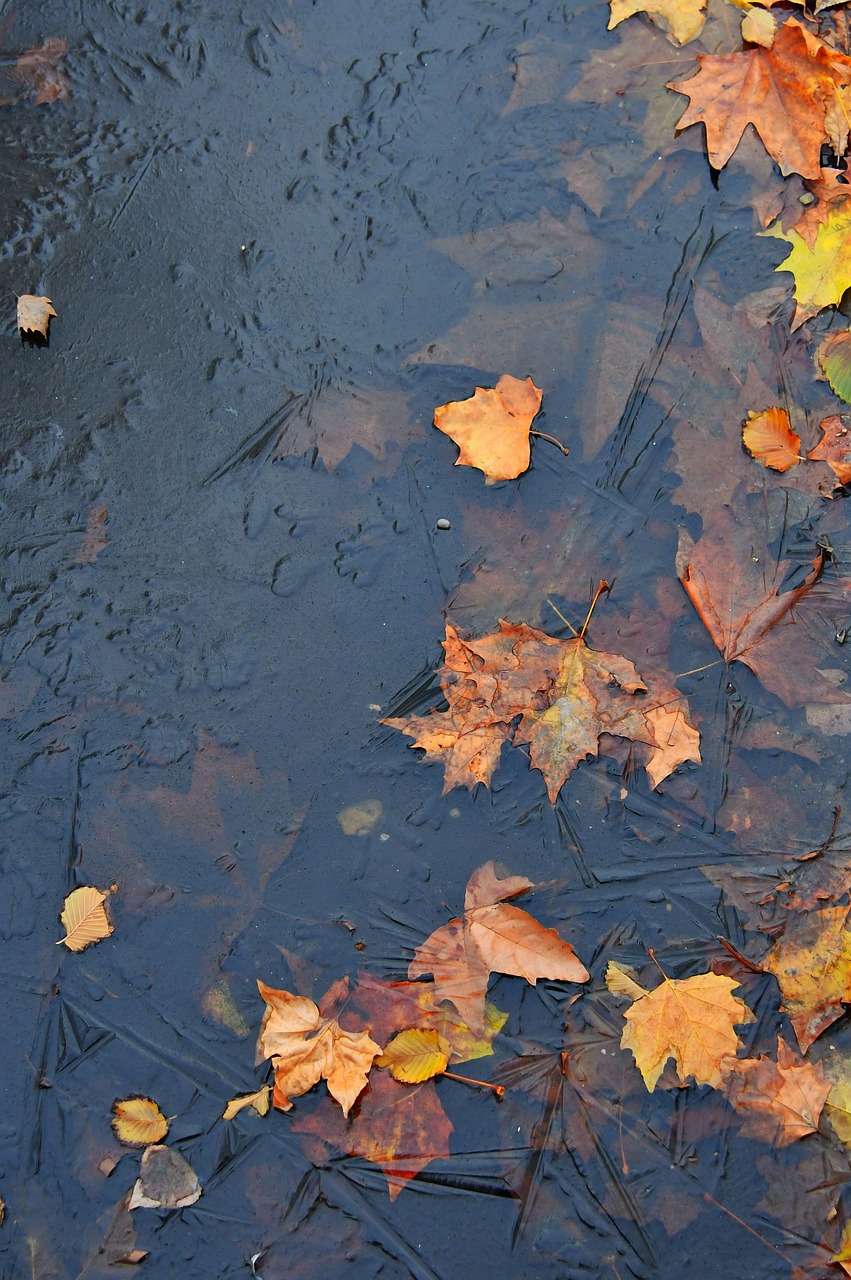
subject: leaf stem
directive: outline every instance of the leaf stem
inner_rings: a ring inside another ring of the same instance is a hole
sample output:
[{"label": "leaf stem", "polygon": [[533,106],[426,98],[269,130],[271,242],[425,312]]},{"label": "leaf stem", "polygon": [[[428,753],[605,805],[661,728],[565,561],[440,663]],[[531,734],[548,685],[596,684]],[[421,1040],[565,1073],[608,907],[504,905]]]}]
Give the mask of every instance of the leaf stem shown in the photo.
[{"label": "leaf stem", "polygon": [[604,580],[600,580],[598,586],[582,627],[579,633],[579,639],[584,638],[585,633],[596,605],[601,594],[610,592],[610,583]]},{"label": "leaf stem", "polygon": [[442,1074],[448,1078],[474,1086],[487,1088],[493,1090],[500,1099],[505,1095],[506,1091],[504,1086],[491,1083],[470,1078],[454,1073],[445,1070]]},{"label": "leaf stem", "polygon": [[560,619],[569,629],[576,638],[579,638],[579,634],[573,626],[564,616],[558,608],[553,602],[550,597],[547,597],[547,602]]},{"label": "leaf stem", "polygon": [[529,436],[536,436],[544,439],[556,445],[566,457],[570,450],[562,444],[558,439],[544,432],[530,428]]}]

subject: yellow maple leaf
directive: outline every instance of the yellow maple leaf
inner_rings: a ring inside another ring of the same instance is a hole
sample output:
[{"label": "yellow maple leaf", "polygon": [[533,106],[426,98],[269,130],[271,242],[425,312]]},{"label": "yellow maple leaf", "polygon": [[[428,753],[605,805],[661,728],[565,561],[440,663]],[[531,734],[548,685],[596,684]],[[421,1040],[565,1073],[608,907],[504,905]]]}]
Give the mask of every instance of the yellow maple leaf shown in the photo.
[{"label": "yellow maple leaf", "polygon": [[700,35],[704,25],[707,0],[611,0],[611,10],[608,30],[612,29],[627,18],[643,11],[679,44],[684,44]]},{"label": "yellow maple leaf", "polygon": [[791,247],[791,252],[774,270],[791,272],[795,280],[794,296],[797,306],[791,328],[795,329],[824,308],[839,303],[844,292],[851,284],[851,208],[846,204],[837,206],[829,211],[826,220],[818,227],[812,249],[795,229],[785,232],[776,225],[759,234],[785,240]]},{"label": "yellow maple leaf", "polygon": [[60,939],[57,945],[64,944],[71,950],[77,952],[112,934],[113,927],[108,920],[104,906],[106,894],[91,886],[82,886],[72,891],[65,900],[60,920],[66,930],[66,937]]},{"label": "yellow maple leaf", "polygon": [[679,1080],[684,1085],[690,1075],[698,1083],[720,1088],[723,1082],[721,1062],[727,1055],[735,1055],[739,1038],[733,1027],[753,1021],[753,1015],[741,999],[730,994],[738,984],[734,979],[710,972],[679,980],[664,976],[661,986],[635,1000],[625,1014],[626,1023],[620,1047],[631,1050],[648,1090],[653,1091],[669,1058],[673,1058]]},{"label": "yellow maple leaf", "polygon": [[418,1028],[409,1028],[397,1034],[386,1046],[381,1056],[375,1060],[377,1066],[389,1069],[394,1078],[403,1083],[418,1084],[444,1072],[452,1052],[452,1046],[435,1030]]},{"label": "yellow maple leaf", "polygon": [[154,1100],[140,1095],[136,1095],[123,1099],[116,1100],[113,1105],[114,1118],[112,1124],[116,1136],[123,1144],[134,1146],[146,1146],[160,1141],[168,1133],[169,1123]]}]

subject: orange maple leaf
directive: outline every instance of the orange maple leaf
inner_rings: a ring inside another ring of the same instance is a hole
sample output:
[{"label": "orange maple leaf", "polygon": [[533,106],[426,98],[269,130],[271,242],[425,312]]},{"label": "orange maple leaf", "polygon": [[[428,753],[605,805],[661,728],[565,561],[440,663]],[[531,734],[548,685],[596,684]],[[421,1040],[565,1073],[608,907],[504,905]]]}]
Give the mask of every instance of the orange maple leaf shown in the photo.
[{"label": "orange maple leaf", "polygon": [[691,102],[678,123],[678,132],[700,121],[706,126],[708,156],[713,167],[721,170],[736,149],[747,124],[753,124],[768,151],[786,175],[793,172],[809,178],[819,178],[821,146],[830,139],[837,101],[851,80],[851,60],[820,41],[793,17],[780,26],[770,49],[756,44],[741,52],[721,55],[698,55],[699,72],[687,81],[671,82],[668,87],[689,97]]},{"label": "orange maple leaf", "polygon": [[[825,461],[835,474],[840,485],[851,484],[851,431],[844,416],[833,415],[822,420],[820,424],[823,433],[822,440],[807,455],[809,459]],[[842,338],[848,335],[841,334],[836,336]]]},{"label": "orange maple leaf", "polygon": [[801,1050],[805,1052],[816,1038],[844,1013],[843,1004],[851,1001],[851,931],[847,927],[848,907],[830,906],[793,915],[785,929],[761,963],[763,968],[776,976],[782,994],[782,1007],[789,1013]]},{"label": "orange maple leaf", "polygon": [[529,376],[523,381],[505,373],[499,380],[495,389],[476,388],[474,396],[464,401],[450,402],[435,409],[434,425],[458,445],[460,452],[455,465],[468,465],[482,470],[488,482],[515,478],[528,469],[530,462],[530,433],[531,423],[539,411],[543,393]]},{"label": "orange maple leaf", "polygon": [[[351,1032],[343,1030],[336,1018],[324,1017],[312,1000],[268,987],[258,979],[258,988],[267,1006],[258,1040],[258,1057],[272,1059],[275,1072],[273,1103],[276,1108],[287,1111],[292,1107],[291,1098],[301,1096],[324,1078],[331,1094],[339,1103],[345,1116],[367,1084],[367,1074],[381,1047],[365,1032]],[[322,1002],[326,1009],[338,1001],[347,984],[335,984]]]},{"label": "orange maple leaf", "polygon": [[485,1029],[485,1000],[490,972],[523,977],[534,986],[540,977],[582,983],[591,976],[570,945],[562,940],[555,930],[545,928],[526,912],[504,902],[534,886],[523,877],[496,878],[494,862],[488,862],[474,872],[468,883],[465,896],[465,914],[440,927],[417,949],[409,968],[409,976],[413,979],[432,974],[436,999],[451,1001],[474,1034],[481,1035]]},{"label": "orange maple leaf", "polygon": [[725,1079],[728,1099],[736,1111],[746,1117],[741,1131],[783,1147],[817,1130],[820,1115],[832,1086],[826,1079],[821,1065],[804,1061],[778,1036],[777,1062],[763,1055],[756,1059],[729,1058],[722,1061],[721,1066]]},{"label": "orange maple leaf", "polygon": [[[529,745],[531,765],[542,772],[552,804],[568,776],[584,758],[598,756],[600,739],[605,733],[647,745],[651,750],[647,768],[655,787],[686,759],[699,761],[698,735],[685,718],[685,702],[679,695],[668,693],[649,707],[639,696],[648,690],[632,662],[625,657],[591,649],[581,636],[564,641],[522,624],[515,625],[502,620],[499,631],[476,640],[463,640],[452,624],[446,623],[445,660],[440,672],[442,691],[449,704],[448,711],[382,721],[410,735],[430,757],[440,760],[445,770],[444,793],[455,786],[490,782],[504,741]],[[662,705],[674,719],[656,715]]]}]

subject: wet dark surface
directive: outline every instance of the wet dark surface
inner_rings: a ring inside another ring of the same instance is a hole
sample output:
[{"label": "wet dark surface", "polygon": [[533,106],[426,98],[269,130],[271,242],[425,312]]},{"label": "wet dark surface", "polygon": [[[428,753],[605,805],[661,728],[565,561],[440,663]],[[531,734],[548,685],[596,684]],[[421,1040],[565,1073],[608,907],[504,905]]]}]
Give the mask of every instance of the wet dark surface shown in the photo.
[{"label": "wet dark surface", "polygon": [[[722,501],[748,502],[771,547],[804,559],[822,531],[837,552],[806,625],[820,665],[845,675],[848,654],[832,638],[848,620],[841,576],[851,554],[845,509],[802,481],[760,475],[738,445],[743,383],[821,407],[803,340],[791,339],[776,242],[755,240],[748,198],[769,169],[731,167],[714,188],[697,131],[672,137],[681,101],[662,87],[693,64],[639,20],[607,35],[605,5],[377,0],[245,4],[81,2],[0,9],[8,50],[58,34],[68,41],[69,100],[4,107],[0,260],[7,302],[0,355],[3,394],[0,907],[6,1046],[0,1133],[3,1276],[71,1279],[120,1273],[98,1251],[139,1163],[130,1151],[106,1178],[112,1100],[143,1092],[174,1118],[169,1139],[194,1165],[205,1193],[191,1209],[134,1212],[145,1277],[238,1277],[297,1277],[780,1277],[817,1249],[839,1191],[810,1191],[848,1168],[838,1141],[815,1137],[778,1152],[740,1136],[722,1099],[705,1088],[647,1093],[620,1041],[622,1010],[601,983],[609,958],[643,968],[651,946],[674,977],[703,971],[722,954],[716,935],[761,956],[758,898],[827,835],[846,780],[843,703],[831,718],[786,706],[741,665],[726,673],[673,572],[679,526],[694,534]],[[261,1012],[255,979],[317,997],[345,973],[404,979],[413,947],[461,906],[469,873],[489,857],[543,885],[528,906],[572,943],[594,976],[582,1001],[569,984],[494,979],[490,995],[511,1017],[481,1075],[520,1073],[505,1102],[444,1080],[439,1095],[454,1126],[451,1157],[436,1161],[392,1203],[377,1166],[343,1155],[316,1170],[288,1115],[220,1120],[225,1101],[266,1078],[253,1053]],[[379,717],[434,705],[445,614],[473,635],[493,630],[501,616],[563,634],[553,607],[579,621],[600,576],[616,584],[589,631],[590,642],[675,675],[693,707],[705,754],[654,792],[624,754],[579,766],[554,808],[522,751],[505,751],[491,790],[441,792],[442,776]],[[489,489],[431,426],[433,408],[503,374],[530,375],[545,389],[543,427],[571,447],[568,459],[538,440],[527,475]],[[54,946],[63,896],[78,884],[112,885],[113,938],[77,956]],[[47,293],[58,311],[47,346],[19,338],[12,294]],[[766,1038],[779,1026],[772,979],[736,970]],[[369,835],[344,836],[337,814],[365,800],[380,801],[381,817]],[[738,330],[740,299],[769,287],[768,325]],[[593,73],[594,58],[633,48],[621,71]],[[566,1046],[574,1076],[552,1073]]]}]

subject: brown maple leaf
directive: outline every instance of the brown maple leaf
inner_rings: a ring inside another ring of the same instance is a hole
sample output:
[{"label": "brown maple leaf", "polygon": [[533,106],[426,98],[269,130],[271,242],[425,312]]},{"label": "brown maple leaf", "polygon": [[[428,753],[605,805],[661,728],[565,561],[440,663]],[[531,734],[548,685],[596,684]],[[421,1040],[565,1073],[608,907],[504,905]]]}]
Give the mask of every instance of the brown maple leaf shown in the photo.
[{"label": "brown maple leaf", "polygon": [[817,1130],[820,1116],[832,1084],[826,1079],[821,1065],[803,1061],[779,1036],[776,1062],[761,1054],[757,1059],[728,1058],[722,1061],[721,1068],[726,1083],[727,1097],[734,1109],[746,1118],[741,1131],[783,1147]]},{"label": "brown maple leaf", "polygon": [[[292,1108],[291,1098],[301,1096],[324,1078],[331,1094],[339,1103],[345,1117],[366,1085],[368,1072],[381,1047],[365,1032],[351,1032],[343,1030],[336,1018],[325,1016],[311,1000],[269,987],[258,980],[258,988],[267,1006],[258,1040],[258,1058],[272,1058],[275,1074],[273,1105],[286,1112]],[[339,1000],[348,984],[335,984],[323,1000],[324,1009],[332,1008]]]},{"label": "brown maple leaf", "polygon": [[582,983],[591,976],[570,945],[562,940],[555,930],[545,928],[526,912],[510,905],[505,901],[534,886],[523,877],[496,878],[494,862],[488,862],[471,875],[465,895],[465,913],[440,927],[417,949],[409,968],[409,977],[415,979],[431,974],[434,980],[435,999],[451,1001],[474,1035],[483,1035],[486,1025],[485,999],[490,973],[494,972],[523,977],[534,986],[539,977]]},{"label": "brown maple leaf", "polygon": [[[840,485],[851,484],[851,434],[848,423],[847,415],[832,415],[821,421],[820,426],[823,433],[822,438],[818,445],[808,452],[808,459],[825,461],[835,474]],[[836,337],[848,337],[845,333]]]},{"label": "brown maple leaf", "polygon": [[765,970],[774,974],[780,987],[783,1008],[789,1013],[801,1050],[805,1052],[816,1038],[844,1013],[843,1004],[851,1001],[851,931],[847,927],[848,905],[827,907],[793,915],[781,935],[761,963]]},{"label": "brown maple leaf", "polygon": [[[343,1152],[370,1160],[380,1167],[387,1178],[390,1198],[395,1200],[409,1179],[414,1178],[430,1161],[449,1156],[449,1140],[453,1127],[442,1106],[434,1082],[430,1080],[415,1086],[398,1083],[388,1072],[373,1072],[367,1089],[362,1095],[348,1121],[325,1099],[311,1115],[297,1117],[292,1127],[294,1131],[313,1136]],[[315,1163],[324,1163],[327,1153],[314,1149],[311,1156]]]},{"label": "brown maple leaf", "polygon": [[678,132],[700,121],[706,126],[708,155],[713,168],[721,169],[735,152],[747,124],[753,124],[768,151],[784,174],[797,173],[810,178],[819,178],[821,146],[830,139],[837,98],[851,81],[851,60],[820,41],[793,17],[779,27],[770,49],[756,44],[739,53],[698,55],[699,71],[690,80],[671,82],[668,87],[688,96],[691,102],[678,123]]},{"label": "brown maple leaf", "polygon": [[[699,761],[695,731],[686,723],[684,699],[669,692],[649,705],[640,696],[648,689],[632,662],[623,656],[590,649],[581,636],[563,641],[522,624],[516,625],[501,620],[498,632],[475,640],[464,640],[447,621],[441,685],[449,710],[405,719],[389,718],[382,722],[409,734],[430,757],[440,760],[445,770],[444,793],[455,786],[490,782],[504,741],[529,745],[531,765],[542,772],[552,804],[570,773],[584,758],[598,756],[601,736],[607,734],[645,744],[652,749],[648,768],[655,787],[685,758]],[[659,706],[683,710],[682,721],[656,717]],[[684,726],[694,735],[683,758]]]}]

